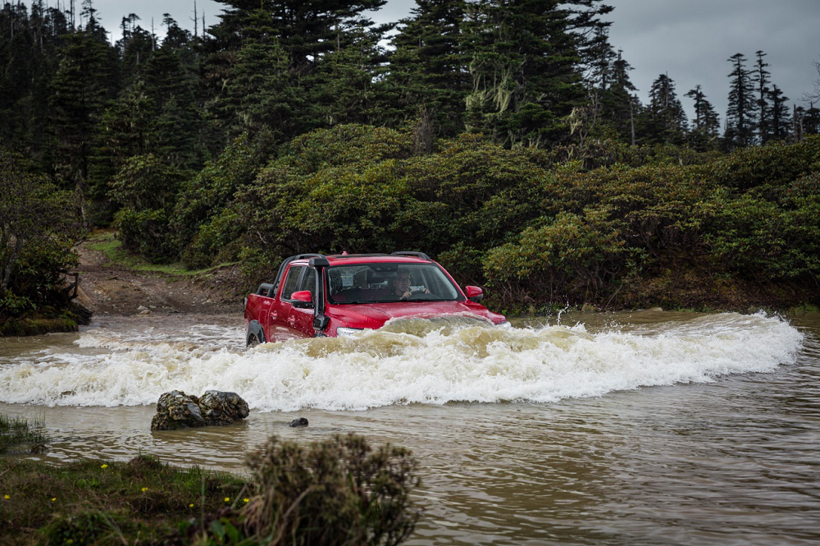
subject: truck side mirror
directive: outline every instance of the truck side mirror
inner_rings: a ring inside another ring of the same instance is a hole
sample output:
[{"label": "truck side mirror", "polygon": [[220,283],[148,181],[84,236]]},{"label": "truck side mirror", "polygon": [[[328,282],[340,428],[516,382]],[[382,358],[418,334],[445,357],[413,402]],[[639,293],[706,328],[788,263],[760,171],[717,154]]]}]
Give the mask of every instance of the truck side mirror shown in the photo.
[{"label": "truck side mirror", "polygon": [[292,293],[291,298],[293,302],[293,306],[299,308],[313,308],[312,296],[311,292],[307,290],[302,291],[297,291]]},{"label": "truck side mirror", "polygon": [[466,286],[466,294],[468,299],[473,302],[478,303],[483,299],[483,292],[482,288],[475,286]]}]

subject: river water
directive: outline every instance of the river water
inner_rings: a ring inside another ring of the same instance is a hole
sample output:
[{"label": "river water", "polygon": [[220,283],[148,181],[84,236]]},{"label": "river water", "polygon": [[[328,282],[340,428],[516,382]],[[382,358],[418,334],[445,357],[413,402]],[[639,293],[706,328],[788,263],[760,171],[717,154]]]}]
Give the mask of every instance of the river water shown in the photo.
[{"label": "river water", "polygon": [[[468,321],[401,321],[355,339],[285,340],[245,350],[241,316],[104,317],[77,334],[0,339],[0,414],[41,419],[51,440],[49,453],[37,457],[56,463],[82,457],[128,460],[140,452],[157,454],[164,462],[243,472],[243,455],[272,435],[303,442],[323,439],[334,433],[358,432],[375,444],[389,442],[411,448],[419,461],[423,484],[415,496],[425,512],[409,544],[817,544],[820,539],[820,315],[809,314],[788,320],[764,315],[646,312],[576,315],[521,323],[506,331]],[[245,422],[229,426],[150,433],[149,428],[157,397],[172,388],[199,395],[208,389],[236,391],[250,403],[252,413]],[[311,426],[294,430],[286,424],[303,415]]]}]

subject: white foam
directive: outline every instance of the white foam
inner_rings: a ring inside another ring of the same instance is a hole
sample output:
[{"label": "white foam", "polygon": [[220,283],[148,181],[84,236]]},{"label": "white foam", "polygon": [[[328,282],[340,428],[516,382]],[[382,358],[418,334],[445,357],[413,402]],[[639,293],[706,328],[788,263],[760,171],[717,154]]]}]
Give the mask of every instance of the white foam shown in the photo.
[{"label": "white foam", "polygon": [[367,332],[357,338],[296,340],[263,345],[251,350],[241,349],[241,329],[199,326],[184,332],[114,332],[102,328],[82,333],[74,351],[31,355],[0,360],[0,401],[10,403],[113,406],[154,404],[161,393],[175,388],[197,395],[211,388],[238,392],[254,409],[290,411],[305,408],[356,410],[395,404],[420,403],[528,401],[550,402],[570,397],[600,396],[616,390],[694,382],[709,382],[724,374],[774,371],[778,365],[793,363],[803,343],[802,335],[785,321],[761,315],[718,314],[681,322],[660,323],[627,331],[612,329],[590,334],[582,327],[550,326],[538,329],[500,329],[469,323],[435,324],[420,328],[418,323],[400,321],[383,330]]}]

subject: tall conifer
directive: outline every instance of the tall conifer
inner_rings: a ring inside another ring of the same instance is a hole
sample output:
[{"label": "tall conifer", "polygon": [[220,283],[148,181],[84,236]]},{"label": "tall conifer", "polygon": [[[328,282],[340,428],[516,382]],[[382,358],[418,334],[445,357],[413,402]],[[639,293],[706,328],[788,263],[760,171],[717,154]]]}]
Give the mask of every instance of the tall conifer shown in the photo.
[{"label": "tall conifer", "polygon": [[566,2],[555,0],[535,0],[524,2],[508,2],[501,0],[481,0],[468,4],[460,49],[469,56],[469,68],[472,79],[472,91],[467,98],[467,125],[470,130],[484,132],[498,142],[508,145],[542,146],[561,140],[569,134],[566,119],[576,107],[584,103],[585,90],[582,84],[583,63],[581,50],[585,43],[584,32],[596,25],[595,15],[605,8],[596,5],[599,0],[573,0]]},{"label": "tall conifer", "polygon": [[691,98],[694,102],[695,117],[693,120],[690,135],[690,142],[693,148],[700,151],[716,150],[719,146],[719,133],[720,129],[719,118],[711,103],[708,101],[699,84],[695,88],[687,92],[685,96]]},{"label": "tall conifer", "polygon": [[641,114],[639,122],[638,140],[643,143],[652,144],[672,144],[679,145],[684,144],[687,130],[687,118],[684,110],[676,94],[674,81],[665,74],[660,74],[653,83],[650,92],[650,101]]},{"label": "tall conifer", "polygon": [[731,79],[726,120],[727,125],[724,137],[725,145],[730,148],[744,147],[753,144],[756,122],[755,110],[754,87],[751,76],[752,72],[745,67],[746,59],[740,52],[727,59],[733,64],[733,71],[728,75]]},{"label": "tall conifer", "polygon": [[766,143],[771,133],[771,126],[770,128],[772,114],[769,102],[770,84],[770,72],[765,68],[770,65],[763,60],[767,54],[760,50],[756,52],[756,61],[753,75],[753,79],[757,94],[757,135],[758,141],[762,144]]},{"label": "tall conifer", "polygon": [[[399,22],[399,30],[391,41],[396,51],[391,55],[387,84],[388,100],[399,104],[392,116],[398,123],[418,115],[421,109],[427,111],[435,121],[436,128],[439,134],[452,136],[462,131],[464,126],[465,100],[471,85],[465,57],[460,50],[459,43],[464,16],[465,0],[416,0],[416,7],[410,12],[412,16]],[[384,104],[383,108],[390,108],[391,104]]]}]

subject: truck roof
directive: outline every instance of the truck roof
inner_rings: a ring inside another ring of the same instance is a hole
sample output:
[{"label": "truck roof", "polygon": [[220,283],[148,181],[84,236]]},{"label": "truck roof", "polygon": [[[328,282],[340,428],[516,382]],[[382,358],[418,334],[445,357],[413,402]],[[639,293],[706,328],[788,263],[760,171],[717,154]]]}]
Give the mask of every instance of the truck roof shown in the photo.
[{"label": "truck roof", "polygon": [[269,293],[275,293],[287,267],[291,263],[296,263],[299,265],[307,264],[312,258],[327,258],[329,266],[345,264],[354,265],[361,263],[371,263],[375,260],[384,263],[430,263],[432,260],[425,254],[420,252],[406,251],[398,251],[391,254],[346,254],[326,255],[313,253],[301,254],[295,255],[285,259],[280,265],[276,278],[272,284],[265,284],[264,286],[268,287]]},{"label": "truck roof", "polygon": [[[341,255],[323,255],[327,259],[330,266],[339,265],[353,265],[361,263],[372,263],[376,261],[384,263],[428,263],[433,261],[426,257],[411,255],[377,254],[343,254]],[[288,262],[301,265],[309,262],[311,258],[317,256],[306,256],[304,257],[299,257]]]}]

